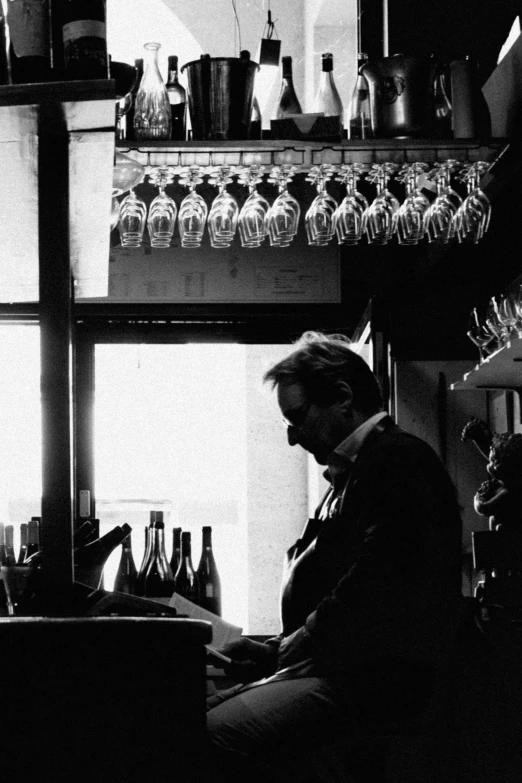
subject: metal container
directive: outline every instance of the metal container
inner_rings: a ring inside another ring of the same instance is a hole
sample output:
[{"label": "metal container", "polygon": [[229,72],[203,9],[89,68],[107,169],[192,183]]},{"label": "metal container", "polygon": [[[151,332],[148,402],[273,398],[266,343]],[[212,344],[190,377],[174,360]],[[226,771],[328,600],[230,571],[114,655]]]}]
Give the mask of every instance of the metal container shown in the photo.
[{"label": "metal container", "polygon": [[207,56],[182,66],[181,71],[187,73],[189,109],[194,140],[247,140],[252,110],[255,75],[259,68],[258,64],[247,59],[221,57],[213,59]]},{"label": "metal container", "polygon": [[377,138],[396,138],[429,137],[433,132],[433,96],[434,62],[432,57],[406,57],[400,53],[392,56],[369,61],[361,67],[360,72],[364,74],[369,84],[371,121],[373,136]]}]

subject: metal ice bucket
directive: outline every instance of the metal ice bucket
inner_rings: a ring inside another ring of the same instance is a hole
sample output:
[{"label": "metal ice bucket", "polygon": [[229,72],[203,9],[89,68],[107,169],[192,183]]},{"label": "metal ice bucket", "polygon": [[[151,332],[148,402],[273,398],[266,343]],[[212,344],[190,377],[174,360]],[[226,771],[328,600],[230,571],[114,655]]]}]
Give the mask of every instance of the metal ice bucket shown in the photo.
[{"label": "metal ice bucket", "polygon": [[187,73],[189,109],[194,140],[247,140],[252,109],[255,75],[260,66],[256,63],[245,59],[222,57],[215,58],[203,57],[182,66],[181,71]]}]

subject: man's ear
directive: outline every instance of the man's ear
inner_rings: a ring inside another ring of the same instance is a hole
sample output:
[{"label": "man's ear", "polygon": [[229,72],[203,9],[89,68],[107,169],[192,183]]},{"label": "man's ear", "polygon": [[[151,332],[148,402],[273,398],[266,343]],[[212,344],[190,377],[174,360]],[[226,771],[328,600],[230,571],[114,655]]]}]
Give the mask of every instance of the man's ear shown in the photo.
[{"label": "man's ear", "polygon": [[353,402],[353,393],[351,387],[347,382],[343,381],[337,381],[336,384],[337,398],[339,402],[342,409],[345,410],[351,409]]}]

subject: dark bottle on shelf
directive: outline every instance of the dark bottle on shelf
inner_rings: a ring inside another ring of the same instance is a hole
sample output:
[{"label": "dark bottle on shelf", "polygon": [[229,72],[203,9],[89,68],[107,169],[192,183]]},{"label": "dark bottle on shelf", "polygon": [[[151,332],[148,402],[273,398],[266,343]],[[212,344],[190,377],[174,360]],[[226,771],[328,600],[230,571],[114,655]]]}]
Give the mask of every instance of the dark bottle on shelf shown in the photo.
[{"label": "dark bottle on shelf", "polygon": [[17,564],[22,565],[25,560],[27,555],[28,539],[28,523],[20,523],[20,545]]},{"label": "dark bottle on shelf", "polygon": [[488,139],[491,135],[491,118],[488,105],[481,88],[477,62],[468,57],[450,62],[451,78],[451,97],[453,138],[459,138]]},{"label": "dark bottle on shelf", "polygon": [[9,84],[9,70],[7,53],[6,32],[6,20],[1,3],[0,6],[0,84]]},{"label": "dark bottle on shelf", "polygon": [[369,93],[368,81],[360,69],[368,62],[368,55],[364,53],[359,53],[357,63],[357,76],[350,103],[348,125],[348,133],[350,139],[363,139],[372,138]]},{"label": "dark bottle on shelf", "polygon": [[105,0],[55,0],[52,8],[57,10],[62,31],[63,53],[63,74],[65,80],[108,79],[109,73],[106,34],[106,13]]},{"label": "dark bottle on shelf", "polygon": [[136,80],[133,88],[131,92],[131,105],[129,110],[125,116],[126,121],[125,125],[126,131],[126,138],[130,140],[135,140],[134,123],[134,117],[136,97],[143,76],[144,68],[144,58],[138,58],[134,60],[137,73]]},{"label": "dark bottle on shelf", "polygon": [[155,598],[170,598],[174,591],[174,577],[167,559],[165,550],[164,531],[163,512],[157,511],[153,525],[148,533],[152,537],[151,546],[151,552],[144,579],[144,596]]},{"label": "dark bottle on shelf", "polygon": [[0,578],[0,617],[6,617],[10,615],[9,607],[9,603],[4,581]]},{"label": "dark bottle on shelf", "polygon": [[98,537],[96,530],[91,520],[86,520],[75,530],[73,537],[73,543],[74,547],[79,547],[91,542]]},{"label": "dark bottle on shelf", "polygon": [[27,551],[25,560],[27,560],[39,551],[40,547],[39,538],[39,532],[41,517],[33,516],[28,524],[28,538]]},{"label": "dark bottle on shelf", "polygon": [[196,574],[192,564],[191,543],[191,532],[182,531],[181,557],[181,561],[175,576],[175,592],[190,601],[196,604],[198,604],[199,594]]},{"label": "dark bottle on shelf", "polygon": [[7,556],[5,542],[5,527],[4,523],[0,523],[0,566],[5,566],[6,564]]},{"label": "dark bottle on shelf", "polygon": [[178,58],[176,55],[168,56],[168,79],[166,85],[171,111],[172,126],[171,131],[171,140],[186,140],[186,124],[187,94],[185,88],[179,83],[178,68]]},{"label": "dark bottle on shelf", "polygon": [[137,571],[132,552],[131,533],[122,541],[122,551],[120,561],[116,575],[114,585],[114,591],[131,595],[135,594],[137,575]]},{"label": "dark bottle on shelf", "polygon": [[14,527],[11,523],[5,526],[5,538],[6,566],[12,566],[16,565],[16,557],[14,549]]},{"label": "dark bottle on shelf", "polygon": [[281,89],[276,110],[276,119],[282,119],[290,115],[302,113],[301,106],[296,94],[293,81],[292,56],[284,56],[282,59],[282,80]]},{"label": "dark bottle on shelf", "polygon": [[173,575],[177,573],[181,558],[181,539],[182,527],[174,527],[173,529],[172,552],[171,556],[170,565]]},{"label": "dark bottle on shelf", "polygon": [[209,525],[202,528],[202,550],[199,564],[196,573],[198,588],[198,602],[201,607],[221,617],[221,584],[219,575],[213,552],[212,543],[212,529]]},{"label": "dark bottle on shelf", "polygon": [[75,576],[75,580],[91,586],[95,589],[99,589],[102,579],[104,566],[108,558],[113,551],[130,533],[132,529],[127,523],[120,526],[116,526],[102,537],[84,546],[76,548],[74,552]]},{"label": "dark bottle on shelf", "polygon": [[248,136],[249,140],[262,140],[262,116],[258,100],[256,96],[254,96],[252,106],[251,119]]},{"label": "dark bottle on shelf", "polygon": [[144,580],[151,553],[152,539],[151,530],[156,517],[156,511],[151,511],[149,524],[145,529],[145,542],[143,558],[139,568],[136,582],[135,593],[138,596],[144,596]]},{"label": "dark bottle on shelf", "polygon": [[9,59],[10,79],[13,84],[45,82],[51,80],[51,63],[49,18],[49,0],[11,0],[7,5],[7,22],[9,29]]}]

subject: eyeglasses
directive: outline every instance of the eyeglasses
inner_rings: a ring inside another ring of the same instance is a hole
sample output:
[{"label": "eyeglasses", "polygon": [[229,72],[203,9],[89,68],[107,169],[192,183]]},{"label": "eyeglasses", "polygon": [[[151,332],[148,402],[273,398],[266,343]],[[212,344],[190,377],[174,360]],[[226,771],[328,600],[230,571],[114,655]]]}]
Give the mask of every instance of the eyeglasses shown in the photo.
[{"label": "eyeglasses", "polygon": [[312,404],[311,402],[293,410],[287,412],[285,416],[282,419],[282,423],[284,427],[288,428],[298,429],[302,427],[307,417]]}]

